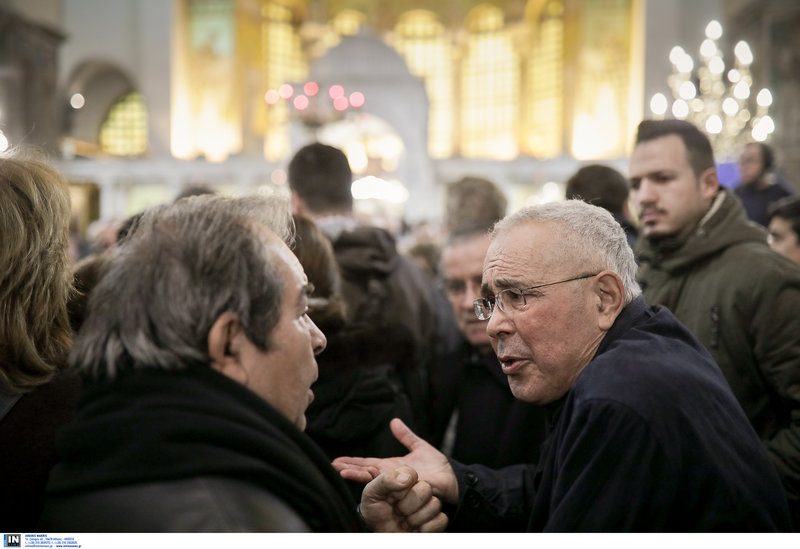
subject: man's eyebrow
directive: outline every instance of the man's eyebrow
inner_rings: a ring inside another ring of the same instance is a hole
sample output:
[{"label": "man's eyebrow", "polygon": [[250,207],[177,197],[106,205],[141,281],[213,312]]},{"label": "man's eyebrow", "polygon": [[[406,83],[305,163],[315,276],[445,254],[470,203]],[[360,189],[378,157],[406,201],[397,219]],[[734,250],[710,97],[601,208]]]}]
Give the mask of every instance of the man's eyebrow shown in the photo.
[{"label": "man's eyebrow", "polygon": [[[495,278],[494,281],[494,285],[498,292],[505,289],[514,288],[518,288],[522,287],[519,281],[507,279]],[[481,295],[489,295],[495,293],[497,293],[490,289],[489,285],[485,283],[481,285]]]},{"label": "man's eyebrow", "polygon": [[304,299],[310,298],[314,290],[314,286],[310,283],[306,283],[301,289],[298,295],[296,302],[298,306],[304,306],[305,304]]}]

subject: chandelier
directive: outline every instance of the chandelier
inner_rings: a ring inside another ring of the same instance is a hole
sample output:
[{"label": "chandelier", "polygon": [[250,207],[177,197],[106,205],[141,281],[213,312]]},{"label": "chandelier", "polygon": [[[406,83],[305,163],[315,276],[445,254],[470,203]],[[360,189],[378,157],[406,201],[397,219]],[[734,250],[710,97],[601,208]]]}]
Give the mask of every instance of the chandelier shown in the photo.
[{"label": "chandelier", "polygon": [[366,99],[363,93],[359,91],[353,91],[348,95],[344,87],[340,84],[333,84],[327,88],[327,93],[323,93],[318,82],[309,81],[300,86],[287,82],[275,89],[271,89],[266,92],[264,99],[270,107],[285,102],[290,106],[292,116],[298,119],[306,126],[314,130],[341,119],[347,111],[357,110],[364,106]]},{"label": "chandelier", "polygon": [[663,118],[669,109],[675,118],[688,120],[705,130],[717,155],[722,159],[730,159],[734,157],[738,148],[750,141],[766,142],[775,129],[774,120],[767,114],[773,99],[770,90],[764,87],[756,94],[752,94],[753,79],[750,67],[753,61],[753,55],[748,43],[742,40],[735,44],[733,66],[726,71],[724,56],[717,43],[722,35],[722,25],[717,21],[712,21],[706,26],[704,39],[699,50],[699,64],[680,46],[673,47],[669,55],[673,73],[666,79],[672,94],[672,105],[663,93],[657,93],[651,98],[650,109],[657,118]]}]

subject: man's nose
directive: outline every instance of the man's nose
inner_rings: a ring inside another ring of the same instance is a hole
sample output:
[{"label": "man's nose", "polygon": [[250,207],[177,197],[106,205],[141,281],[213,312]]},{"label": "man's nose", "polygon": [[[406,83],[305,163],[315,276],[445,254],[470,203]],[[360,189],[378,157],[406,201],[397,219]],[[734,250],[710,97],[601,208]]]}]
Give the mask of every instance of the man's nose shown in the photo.
[{"label": "man's nose", "polygon": [[311,340],[314,353],[316,355],[320,354],[327,346],[327,340],[324,334],[309,317],[309,321],[311,325]]},{"label": "man's nose", "polygon": [[649,204],[655,202],[657,195],[655,191],[655,185],[647,178],[643,178],[640,182],[635,194],[635,202],[640,205],[645,204]]},{"label": "man's nose", "polygon": [[498,307],[495,305],[491,315],[487,322],[486,330],[490,338],[495,339],[501,339],[513,330],[513,323],[510,322],[510,317]]}]

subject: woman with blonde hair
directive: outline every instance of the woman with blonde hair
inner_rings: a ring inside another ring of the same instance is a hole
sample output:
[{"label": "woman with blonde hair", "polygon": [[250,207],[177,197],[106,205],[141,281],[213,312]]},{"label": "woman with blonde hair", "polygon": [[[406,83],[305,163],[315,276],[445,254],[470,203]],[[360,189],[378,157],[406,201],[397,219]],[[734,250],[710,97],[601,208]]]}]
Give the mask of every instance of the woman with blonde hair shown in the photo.
[{"label": "woman with blonde hair", "polygon": [[44,488],[49,471],[55,461],[55,439],[58,429],[72,418],[81,383],[76,377],[59,375],[71,344],[72,333],[67,312],[67,301],[72,290],[70,264],[68,254],[70,202],[68,185],[58,172],[41,159],[26,153],[14,152],[0,156],[0,449],[0,468],[5,495],[0,504],[0,531],[30,531],[34,529],[43,503]]}]

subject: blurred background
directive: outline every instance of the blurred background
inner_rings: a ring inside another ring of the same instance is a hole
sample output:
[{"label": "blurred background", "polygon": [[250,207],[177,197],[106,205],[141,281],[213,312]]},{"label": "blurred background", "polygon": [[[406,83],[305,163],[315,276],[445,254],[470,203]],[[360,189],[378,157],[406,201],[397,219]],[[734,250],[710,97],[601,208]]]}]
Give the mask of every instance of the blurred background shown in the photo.
[{"label": "blurred background", "polygon": [[0,0],[0,151],[24,144],[44,148],[72,184],[76,231],[98,233],[150,205],[171,200],[189,186],[203,186],[228,195],[252,191],[288,193],[285,169],[294,151],[314,139],[345,149],[356,177],[353,188],[358,214],[395,230],[440,222],[445,184],[469,174],[495,181],[509,197],[510,211],[525,204],[563,198],[563,182],[584,162],[603,162],[624,171],[637,123],[644,117],[691,118],[713,138],[723,183],[735,186],[737,151],[748,141],[767,141],[776,148],[785,178],[797,186],[800,178],[800,3],[795,0],[380,0]]}]

